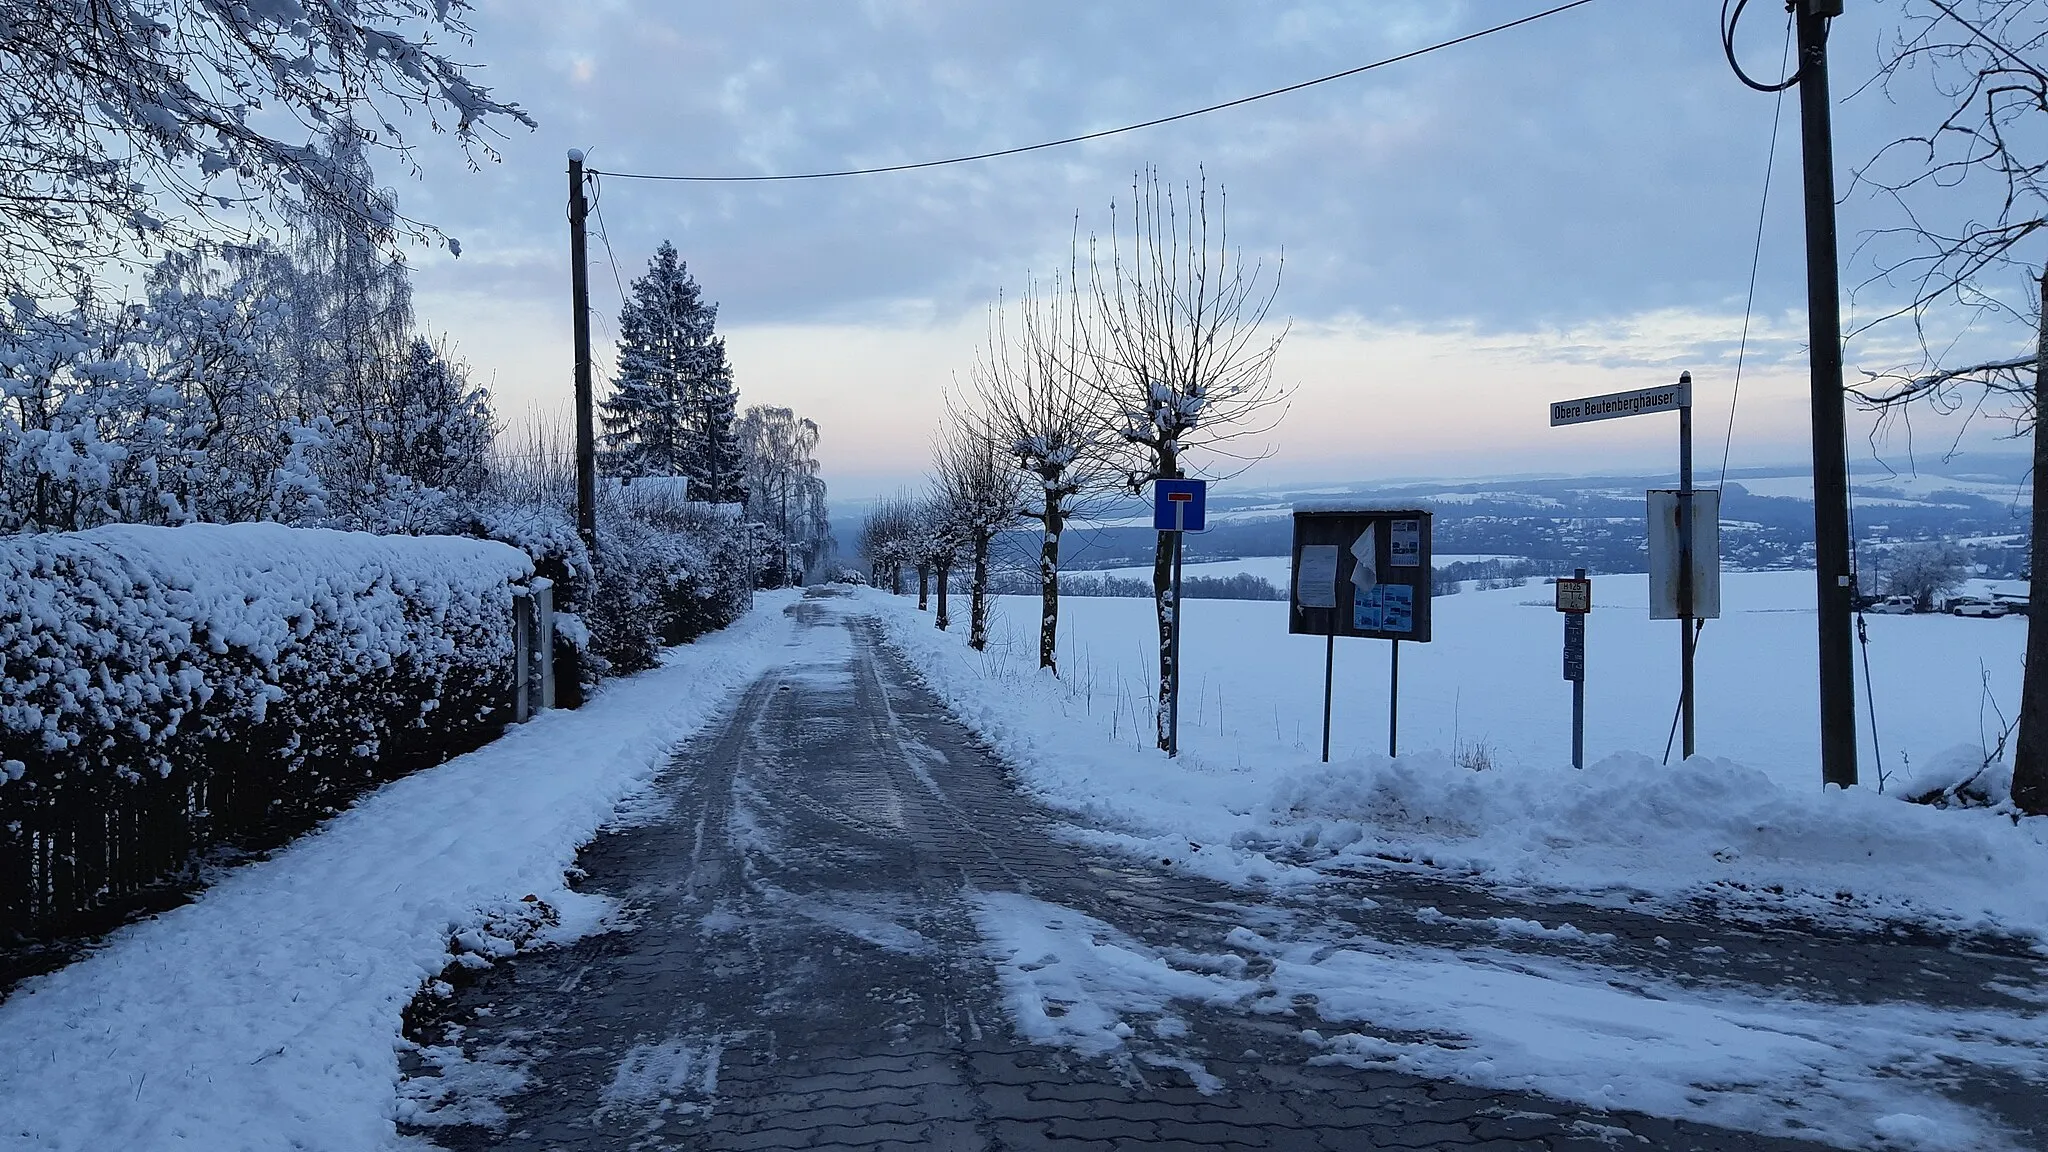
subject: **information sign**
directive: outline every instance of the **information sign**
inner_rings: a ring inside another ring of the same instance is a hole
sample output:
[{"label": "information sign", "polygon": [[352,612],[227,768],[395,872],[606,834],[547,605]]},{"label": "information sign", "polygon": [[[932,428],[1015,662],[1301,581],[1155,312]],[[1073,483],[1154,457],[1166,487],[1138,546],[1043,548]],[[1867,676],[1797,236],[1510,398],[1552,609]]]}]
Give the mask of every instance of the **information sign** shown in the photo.
[{"label": "information sign", "polygon": [[1592,611],[1591,579],[1561,578],[1556,581],[1556,610],[1563,613],[1583,614]]},{"label": "information sign", "polygon": [[1581,613],[1573,613],[1566,616],[1563,657],[1563,679],[1577,683],[1585,680],[1585,653],[1586,615]]},{"label": "information sign", "polygon": [[1290,632],[1296,634],[1429,641],[1430,637],[1430,514],[1422,511],[1320,510],[1295,512]]}]

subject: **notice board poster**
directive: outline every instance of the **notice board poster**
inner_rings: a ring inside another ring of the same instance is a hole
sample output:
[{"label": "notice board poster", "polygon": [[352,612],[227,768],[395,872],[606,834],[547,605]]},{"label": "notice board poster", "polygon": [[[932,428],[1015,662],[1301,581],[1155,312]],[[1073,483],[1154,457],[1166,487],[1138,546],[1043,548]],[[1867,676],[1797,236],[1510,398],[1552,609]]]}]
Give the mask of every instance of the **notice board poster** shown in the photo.
[{"label": "notice board poster", "polygon": [[1298,510],[1294,515],[1289,631],[1295,634],[1397,639],[1425,642],[1430,639],[1430,513],[1419,510],[1339,510]]}]

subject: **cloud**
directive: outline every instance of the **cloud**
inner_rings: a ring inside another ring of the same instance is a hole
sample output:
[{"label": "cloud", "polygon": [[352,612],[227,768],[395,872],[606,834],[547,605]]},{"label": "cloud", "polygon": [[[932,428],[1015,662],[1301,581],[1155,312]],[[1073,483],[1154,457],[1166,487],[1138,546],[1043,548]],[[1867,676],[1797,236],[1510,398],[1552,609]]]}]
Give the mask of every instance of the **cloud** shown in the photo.
[{"label": "cloud", "polygon": [[[1286,261],[1276,312],[1294,319],[1305,365],[1322,346],[1423,366],[1466,355],[1477,374],[1456,393],[1475,405],[1514,396],[1509,379],[1587,380],[1586,393],[1629,374],[1732,370],[1776,100],[1743,89],[1722,61],[1713,4],[1597,4],[1413,61],[1237,109],[1089,144],[971,165],[854,179],[788,183],[692,184],[601,178],[591,277],[602,315],[661,239],[676,242],[732,333],[742,392],[839,419],[844,442],[873,440],[877,460],[923,454],[921,422],[945,377],[965,367],[983,309],[1030,273],[1066,267],[1075,229],[1101,231],[1141,165],[1226,190],[1232,244]],[[483,78],[529,107],[543,127],[502,141],[503,162],[473,173],[431,139],[422,147],[423,181],[397,181],[405,209],[463,237],[463,260],[419,259],[421,314],[457,337],[472,362],[497,365],[508,397],[553,395],[566,294],[564,150],[583,146],[598,171],[750,174],[912,162],[1085,132],[1225,100],[1406,51],[1541,7],[1466,0],[1243,4],[1224,0],[951,4],[927,0],[770,0],[744,5],[648,0],[573,5],[509,0],[478,10],[473,57],[489,62]],[[1804,353],[1804,281],[1794,98],[1786,99],[1748,352],[1757,373],[1793,376]],[[1870,154],[1917,110],[1868,93],[1837,108],[1838,152],[1845,165]],[[1858,9],[1834,30],[1837,92],[1850,92],[1873,65],[1889,12]],[[1842,205],[1847,285],[1882,262],[1882,205],[1854,196]],[[1759,19],[1743,44],[1754,68],[1768,71],[1781,29]],[[1312,421],[1282,435],[1282,453],[1325,452]],[[1883,333],[1867,338],[1872,362],[1912,352],[1911,341]],[[1859,315],[1882,308],[1882,283],[1858,294]],[[882,403],[848,403],[872,388]]]}]

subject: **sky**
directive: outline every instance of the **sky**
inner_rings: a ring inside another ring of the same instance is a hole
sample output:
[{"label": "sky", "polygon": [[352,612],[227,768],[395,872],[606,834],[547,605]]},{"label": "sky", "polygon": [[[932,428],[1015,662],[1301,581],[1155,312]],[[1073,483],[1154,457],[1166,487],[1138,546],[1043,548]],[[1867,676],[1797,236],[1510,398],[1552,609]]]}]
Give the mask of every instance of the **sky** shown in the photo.
[{"label": "sky", "polygon": [[[1548,401],[1665,383],[1687,369],[1696,382],[1702,458],[1720,459],[1778,98],[1743,88],[1721,57],[1716,0],[1597,0],[1539,22],[1302,92],[1087,144],[920,172],[794,183],[696,184],[599,177],[590,269],[599,372],[610,366],[621,290],[670,239],[719,311],[742,403],[788,406],[820,423],[823,470],[836,495],[858,497],[919,483],[947,392],[964,382],[996,298],[1068,265],[1076,236],[1105,235],[1143,167],[1175,186],[1202,179],[1223,205],[1231,244],[1280,279],[1271,325],[1286,332],[1274,371],[1291,398],[1247,479],[1268,482],[1588,472],[1673,465],[1676,418],[1656,416],[1551,430]],[[418,169],[380,168],[406,212],[461,239],[462,255],[414,251],[417,310],[492,388],[511,443],[568,421],[571,373],[565,153],[580,147],[600,173],[745,175],[910,162],[1035,142],[1165,115],[1353,67],[1544,9],[1542,0],[1380,0],[1360,2],[810,0],[712,4],[688,0],[494,0],[473,13],[474,40],[456,54],[539,121],[534,132],[513,125],[473,170],[454,140],[414,134]],[[1785,97],[1730,455],[1735,466],[1808,461],[1803,250],[1796,92]],[[1832,39],[1846,326],[1882,312],[1893,288],[1879,279],[1897,210],[1850,175],[1935,104],[1911,85],[1866,85],[1895,30],[1897,0],[1852,4]],[[1857,417],[1851,457],[1928,462],[1958,431],[1925,413],[1871,441]],[[1778,5],[1754,4],[1739,43],[1751,73],[1775,74],[1786,28]],[[1912,335],[1891,325],[1850,339],[1849,377],[1912,360]],[[1999,353],[2026,347],[2026,332],[1993,329],[1974,336]],[[2006,450],[1983,423],[1963,443]]]}]

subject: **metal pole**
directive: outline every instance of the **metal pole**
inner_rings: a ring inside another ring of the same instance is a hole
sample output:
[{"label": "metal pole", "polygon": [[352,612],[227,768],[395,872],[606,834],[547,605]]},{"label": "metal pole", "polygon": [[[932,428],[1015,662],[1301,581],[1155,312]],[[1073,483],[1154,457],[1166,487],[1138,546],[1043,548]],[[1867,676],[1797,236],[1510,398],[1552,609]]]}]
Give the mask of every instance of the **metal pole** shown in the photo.
[{"label": "metal pole", "polygon": [[[1585,669],[1582,650],[1582,659],[1578,676],[1572,683],[1572,736],[1573,762],[1575,769],[1583,769],[1584,727],[1584,691]],[[1586,569],[1578,567],[1575,571],[1575,579],[1586,580]]]},{"label": "metal pole", "polygon": [[569,209],[571,245],[576,437],[577,529],[587,550],[594,555],[596,548],[595,495],[595,461],[586,242],[587,202],[584,195],[583,153],[579,148],[568,152]]},{"label": "metal pole", "polygon": [[1677,507],[1678,551],[1678,605],[1681,627],[1681,669],[1682,759],[1692,757],[1695,753],[1694,641],[1693,622],[1694,612],[1693,547],[1694,535],[1692,498],[1693,480],[1692,440],[1692,411],[1689,394],[1690,372],[1681,372],[1679,384],[1687,388],[1687,402],[1679,407],[1680,441],[1680,484]]},{"label": "metal pole", "polygon": [[1168,708],[1168,757],[1178,757],[1178,718],[1179,690],[1181,681],[1180,642],[1183,618],[1182,585],[1182,557],[1184,532],[1174,531],[1172,583],[1173,612],[1170,648],[1170,682]]},{"label": "metal pole", "polygon": [[1331,630],[1326,637],[1325,688],[1323,700],[1322,762],[1329,763],[1330,747],[1335,627],[1334,622],[1335,608],[1331,608],[1332,616]]},{"label": "metal pole", "polygon": [[1848,487],[1839,308],[1839,292],[1827,47],[1830,17],[1842,13],[1842,0],[1798,0],[1796,17],[1799,58],[1807,263],[1819,666],[1821,759],[1824,783],[1847,787],[1857,783]]},{"label": "metal pole", "polygon": [[1394,639],[1391,644],[1389,723],[1389,758],[1397,757],[1399,670],[1400,640]]}]

